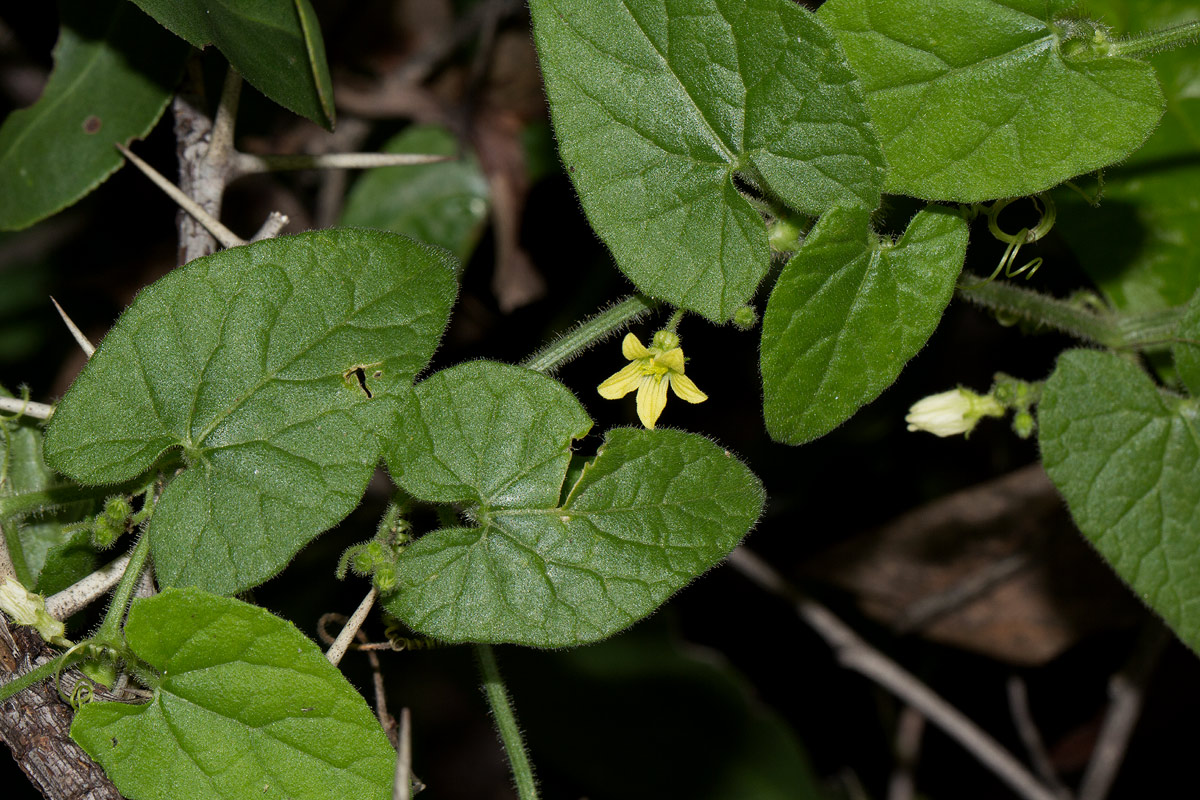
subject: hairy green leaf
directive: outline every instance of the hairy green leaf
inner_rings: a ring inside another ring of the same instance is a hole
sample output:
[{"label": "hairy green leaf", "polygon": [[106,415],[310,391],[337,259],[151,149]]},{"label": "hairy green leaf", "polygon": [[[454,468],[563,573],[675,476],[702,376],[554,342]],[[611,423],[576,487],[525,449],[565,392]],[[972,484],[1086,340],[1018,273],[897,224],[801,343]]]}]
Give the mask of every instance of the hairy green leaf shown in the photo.
[{"label": "hairy green leaf", "polygon": [[59,4],[61,23],[59,39],[54,51],[55,66],[41,97],[33,106],[11,113],[0,126],[0,229],[20,229],[30,225],[80,200],[120,168],[124,160],[113,143],[126,143],[146,135],[161,116],[181,72],[189,48],[166,33],[142,12],[123,0],[65,0]]},{"label": "hairy green leaf", "polygon": [[835,39],[812,14],[788,0],[712,0],[653,2],[646,0],[532,0],[534,32],[561,152],[590,222],[614,254],[619,267],[642,291],[721,322],[749,299],[768,268],[769,252],[762,218],[734,184],[737,174],[802,212],[816,216],[833,204],[877,207],[885,165],[858,86]]},{"label": "hairy green leaf", "polygon": [[742,463],[701,436],[670,430],[614,429],[573,486],[563,487],[573,440],[585,435],[592,423],[568,390],[545,376],[515,367],[475,361],[436,374],[416,387],[408,408],[396,416],[396,431],[386,455],[396,483],[419,499],[460,503],[473,527],[447,527],[425,535],[404,550],[398,568],[400,587],[386,602],[387,609],[420,632],[447,641],[511,642],[546,647],[580,644],[608,636],[650,613],[680,588],[725,557],[756,520],[764,502],[761,484]]},{"label": "hairy green leaf", "polygon": [[1046,471],[1066,500],[1076,524],[1115,570],[1151,608],[1158,612],[1187,645],[1200,651],[1200,612],[1194,600],[1200,587],[1200,563],[1194,538],[1200,526],[1200,409],[1195,399],[1184,399],[1161,392],[1146,373],[1116,354],[1074,349],[1063,354],[1046,385],[1039,409],[1039,439]]},{"label": "hairy green leaf", "polygon": [[[6,545],[18,579],[23,585],[44,594],[58,591],[91,572],[97,564],[96,552],[89,546],[90,536],[73,534],[69,528],[93,510],[94,502],[80,501],[23,519],[0,519]],[[29,492],[40,492],[62,483],[45,464],[42,453],[42,431],[27,418],[19,420],[5,415],[0,417],[0,497],[9,497]],[[7,390],[0,386],[0,396],[12,397]]]},{"label": "hairy green leaf", "polygon": [[335,113],[331,82],[318,20],[309,0],[243,0],[233,3],[216,0],[131,0],[161,24],[198,49],[214,44],[228,60],[231,66],[264,95],[288,109],[329,129],[334,125]]},{"label": "hairy green leaf", "polygon": [[[1114,307],[1129,311],[1153,310],[1185,304],[1200,286],[1200,149],[1200,79],[1194,47],[1155,54],[1150,59],[1163,84],[1167,111],[1157,131],[1129,160],[1104,172],[1103,191],[1098,208],[1091,208],[1078,193],[1065,188],[1054,194],[1059,207],[1057,228],[1078,257],[1081,265]],[[1114,25],[1116,34],[1150,32],[1200,18],[1200,6],[1193,0],[1159,0],[1149,3],[1127,0],[1089,0],[1088,9]],[[1094,180],[1080,181],[1088,193],[1097,188]]]},{"label": "hairy green leaf", "polygon": [[94,702],[83,707],[72,722],[71,735],[103,768],[123,796],[136,800],[244,800],[251,797],[326,800],[334,797],[390,799],[396,754],[372,712],[361,697],[317,647],[290,623],[256,606],[194,590],[169,589],[156,597],[134,601],[125,628],[125,638],[133,652],[163,676],[148,704]]},{"label": "hairy green leaf", "polygon": [[833,208],[811,230],[799,252],[786,265],[771,295],[763,319],[761,364],[764,386],[764,416],[771,437],[790,444],[801,444],[828,433],[887,388],[930,337],[951,297],[965,256],[968,226],[957,212],[933,206],[916,214],[900,240],[880,239],[872,231],[866,210]]},{"label": "hairy green leaf", "polygon": [[165,488],[149,527],[157,576],[166,585],[196,585],[221,594],[242,591],[276,574],[301,547],[355,508],[380,455],[374,429],[410,389],[411,378],[429,361],[445,326],[455,293],[453,260],[442,251],[387,232],[335,229],[263,241],[198,259],[147,288],[119,320],[59,406],[47,431],[46,454],[50,465],[84,484],[110,483],[138,475],[170,449],[178,448],[186,469]]},{"label": "hairy green leaf", "polygon": [[382,149],[389,153],[413,153],[458,156],[457,160],[424,165],[389,167],[370,170],[357,181],[347,197],[341,224],[389,230],[449,249],[464,266],[475,247],[484,228],[490,205],[489,186],[473,152],[461,152],[458,140],[445,128],[430,125],[410,127],[389,140]]},{"label": "hairy green leaf", "polygon": [[1041,192],[1072,177],[1125,159],[1145,141],[1163,114],[1163,96],[1152,67],[1139,60],[1092,53],[1093,25],[1054,18],[1076,3],[1070,0],[831,0],[823,5],[819,15],[836,33],[866,93],[867,103],[890,166],[884,190],[937,201],[974,202]]},{"label": "hairy green leaf", "polygon": [[1176,369],[1181,380],[1193,397],[1200,397],[1200,291],[1197,291],[1188,304],[1176,330],[1176,341],[1172,349]]}]

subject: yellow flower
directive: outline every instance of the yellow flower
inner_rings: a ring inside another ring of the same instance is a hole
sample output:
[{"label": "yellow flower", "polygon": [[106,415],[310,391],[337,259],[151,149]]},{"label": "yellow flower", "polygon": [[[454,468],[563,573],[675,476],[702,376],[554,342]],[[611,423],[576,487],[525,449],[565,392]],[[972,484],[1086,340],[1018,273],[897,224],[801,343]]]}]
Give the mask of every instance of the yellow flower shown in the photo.
[{"label": "yellow flower", "polygon": [[693,381],[684,375],[685,360],[678,335],[666,330],[656,332],[649,348],[644,347],[638,338],[632,333],[627,334],[622,343],[622,353],[631,363],[599,385],[598,392],[605,399],[618,399],[637,389],[637,410],[639,418],[646,428],[653,429],[666,404],[668,386],[682,399],[690,403],[701,403],[708,397],[697,388]]}]

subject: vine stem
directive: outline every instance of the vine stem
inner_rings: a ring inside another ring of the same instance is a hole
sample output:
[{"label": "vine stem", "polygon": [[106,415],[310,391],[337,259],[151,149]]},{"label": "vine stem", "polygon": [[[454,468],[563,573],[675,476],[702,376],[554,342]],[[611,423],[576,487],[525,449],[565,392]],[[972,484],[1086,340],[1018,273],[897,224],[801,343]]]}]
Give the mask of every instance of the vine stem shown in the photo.
[{"label": "vine stem", "polygon": [[485,692],[512,769],[520,800],[537,800],[538,796],[535,779],[523,738],[492,648],[487,643],[476,643],[473,647],[483,678]]},{"label": "vine stem", "polygon": [[28,688],[42,681],[53,677],[60,668],[66,666],[67,653],[63,653],[49,661],[7,683],[0,685],[0,704]]},{"label": "vine stem", "polygon": [[523,361],[521,365],[537,372],[549,373],[580,354],[589,347],[615,332],[624,328],[657,308],[657,302],[640,295],[633,295],[587,319]]},{"label": "vine stem", "polygon": [[39,491],[32,491],[0,498],[0,520],[6,521],[14,517],[45,510],[79,501],[101,497],[112,491],[112,487],[99,487],[67,484]]},{"label": "vine stem", "polygon": [[144,532],[133,549],[109,607],[99,629],[93,639],[100,643],[124,647],[124,640],[120,628],[142,572],[146,565],[150,550],[150,538]]},{"label": "vine stem", "polygon": [[1200,21],[1192,21],[1163,29],[1129,36],[1112,42],[1113,55],[1128,57],[1145,57],[1161,51],[1191,45],[1200,39]]},{"label": "vine stem", "polygon": [[1069,301],[1059,299],[1001,281],[989,281],[973,276],[965,276],[957,291],[958,297],[988,308],[1013,315],[1024,321],[1042,325],[1112,349],[1145,348],[1171,341],[1183,313],[1182,307],[1137,314],[1096,313]]}]

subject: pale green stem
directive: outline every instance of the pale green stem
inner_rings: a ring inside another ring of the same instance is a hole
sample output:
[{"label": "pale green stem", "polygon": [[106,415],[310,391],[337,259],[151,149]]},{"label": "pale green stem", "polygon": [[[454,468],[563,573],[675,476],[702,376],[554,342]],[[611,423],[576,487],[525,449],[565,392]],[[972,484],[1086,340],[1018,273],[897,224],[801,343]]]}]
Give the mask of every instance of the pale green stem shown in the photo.
[{"label": "pale green stem", "polygon": [[483,678],[486,696],[491,707],[497,728],[511,765],[520,800],[537,800],[538,796],[535,780],[524,742],[502,677],[491,646],[484,643],[478,643],[473,646]]},{"label": "pale green stem", "polygon": [[663,329],[675,333],[685,313],[683,309],[677,309],[671,316]]},{"label": "pale green stem", "polygon": [[1137,314],[1097,313],[1073,303],[1000,281],[987,281],[971,276],[965,277],[958,290],[959,297],[991,309],[1007,313],[1027,322],[1042,325],[1113,349],[1146,348],[1172,341],[1183,309],[1175,308]]},{"label": "pale green stem", "polygon": [[99,643],[124,649],[124,639],[120,631],[129,603],[148,558],[150,550],[150,541],[147,533],[142,533],[134,549],[102,623],[94,638]]},{"label": "pale green stem", "polygon": [[1191,45],[1200,40],[1200,21],[1193,21],[1160,30],[1131,35],[1113,42],[1113,54],[1125,57],[1145,57],[1161,51]]},{"label": "pale green stem", "polygon": [[522,362],[522,366],[538,372],[548,373],[580,354],[589,347],[613,333],[631,324],[654,309],[658,303],[640,295],[633,295],[586,320]]},{"label": "pale green stem", "polygon": [[0,583],[7,576],[10,568],[14,577],[23,585],[27,587],[34,585],[33,578],[24,554],[23,544],[19,536],[18,526],[10,520],[0,523],[0,530],[4,534],[0,539]]},{"label": "pale green stem", "polygon": [[[53,677],[61,666],[65,667],[64,659],[68,655],[64,653],[9,682],[0,686],[0,704],[29,687],[43,680]],[[73,654],[71,660],[78,660]]]}]

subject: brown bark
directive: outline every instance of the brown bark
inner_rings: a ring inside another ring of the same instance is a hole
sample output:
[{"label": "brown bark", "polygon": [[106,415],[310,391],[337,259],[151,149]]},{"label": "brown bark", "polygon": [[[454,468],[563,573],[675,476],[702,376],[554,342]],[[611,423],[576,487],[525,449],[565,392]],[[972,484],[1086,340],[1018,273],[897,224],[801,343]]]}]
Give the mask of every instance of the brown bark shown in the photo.
[{"label": "brown bark", "polygon": [[[58,696],[52,681],[47,680],[33,686],[0,704],[0,738],[11,750],[14,758],[33,784],[47,800],[121,800],[121,796],[99,767],[68,735],[74,710]],[[36,634],[24,627],[10,627],[0,614],[0,686],[50,660],[54,653]]]}]

